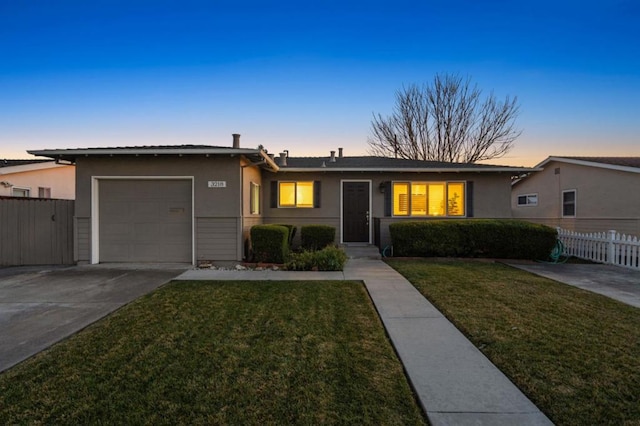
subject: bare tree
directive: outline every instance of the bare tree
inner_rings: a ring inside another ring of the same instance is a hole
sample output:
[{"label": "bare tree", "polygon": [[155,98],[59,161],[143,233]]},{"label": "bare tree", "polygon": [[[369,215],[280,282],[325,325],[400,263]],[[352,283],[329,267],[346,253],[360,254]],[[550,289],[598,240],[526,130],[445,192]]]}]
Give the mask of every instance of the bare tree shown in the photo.
[{"label": "bare tree", "polygon": [[436,75],[432,84],[423,86],[411,85],[396,92],[396,102],[392,114],[387,117],[375,113],[371,125],[371,135],[368,140],[370,154],[378,156],[451,162],[473,163],[484,160],[502,157],[513,147],[513,142],[523,132],[515,127],[515,120],[519,112],[517,97],[506,97],[504,101],[498,101],[492,93],[484,99],[481,98],[482,92],[475,85],[471,87],[469,78],[464,79],[457,75]]}]

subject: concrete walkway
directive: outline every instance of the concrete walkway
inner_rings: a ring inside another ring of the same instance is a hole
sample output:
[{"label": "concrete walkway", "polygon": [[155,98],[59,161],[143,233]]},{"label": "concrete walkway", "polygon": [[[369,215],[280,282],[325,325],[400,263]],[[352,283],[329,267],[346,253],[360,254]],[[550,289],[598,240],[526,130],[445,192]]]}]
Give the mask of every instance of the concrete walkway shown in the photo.
[{"label": "concrete walkway", "polygon": [[552,424],[544,414],[458,330],[402,276],[382,261],[368,258],[351,258],[342,272],[226,271],[202,270],[189,270],[179,276],[180,280],[363,280],[404,368],[429,421],[433,425],[546,425]]},{"label": "concrete walkway", "polygon": [[556,281],[606,296],[632,306],[640,308],[640,271],[624,268],[618,266],[598,264],[567,264],[527,263],[528,264],[509,263],[509,265]]}]

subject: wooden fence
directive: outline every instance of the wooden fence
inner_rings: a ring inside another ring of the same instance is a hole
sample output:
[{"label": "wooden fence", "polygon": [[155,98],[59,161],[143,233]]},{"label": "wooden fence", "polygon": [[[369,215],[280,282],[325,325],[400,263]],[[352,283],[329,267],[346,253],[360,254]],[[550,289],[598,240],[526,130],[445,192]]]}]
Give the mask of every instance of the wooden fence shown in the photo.
[{"label": "wooden fence", "polygon": [[0,198],[0,266],[37,265],[68,264],[74,264],[73,247],[73,226],[74,200],[62,200],[27,198]]},{"label": "wooden fence", "polygon": [[618,233],[613,229],[607,232],[593,233],[579,233],[558,228],[558,237],[562,242],[564,246],[565,254],[597,262],[610,264],[640,270],[640,240],[635,236],[626,235]]}]

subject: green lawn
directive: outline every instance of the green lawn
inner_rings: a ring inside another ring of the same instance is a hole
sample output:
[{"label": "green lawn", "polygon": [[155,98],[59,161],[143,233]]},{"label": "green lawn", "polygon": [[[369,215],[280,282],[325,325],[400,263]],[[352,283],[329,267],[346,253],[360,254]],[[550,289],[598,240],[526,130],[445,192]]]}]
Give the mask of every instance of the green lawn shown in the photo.
[{"label": "green lawn", "polygon": [[174,282],[138,300],[63,342],[0,375],[0,424],[86,424],[90,423],[129,424],[424,424],[425,420],[415,400],[396,356],[362,284],[354,282]]},{"label": "green lawn", "polygon": [[403,274],[506,374],[514,381],[551,420],[560,425],[640,424],[640,310],[610,299],[503,265],[483,262],[412,260],[389,260],[389,264]]}]

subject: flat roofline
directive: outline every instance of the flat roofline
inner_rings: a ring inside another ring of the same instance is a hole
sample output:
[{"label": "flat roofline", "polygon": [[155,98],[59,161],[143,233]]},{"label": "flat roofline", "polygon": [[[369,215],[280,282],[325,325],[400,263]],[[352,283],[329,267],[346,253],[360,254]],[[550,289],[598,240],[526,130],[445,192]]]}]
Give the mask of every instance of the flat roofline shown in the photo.
[{"label": "flat roofline", "polygon": [[52,158],[65,157],[93,156],[136,155],[190,155],[213,154],[258,154],[262,150],[257,149],[239,148],[89,148],[87,149],[37,150],[28,150],[27,152],[33,155]]},{"label": "flat roofline", "polygon": [[614,170],[635,173],[640,173],[640,168],[636,167],[624,166],[612,164],[604,163],[596,161],[592,161],[581,159],[577,159],[558,156],[550,156],[535,167],[543,168],[549,163],[553,161],[564,163],[593,167]]},{"label": "flat roofline", "polygon": [[280,172],[421,172],[442,173],[483,172],[527,172],[542,171],[542,168],[505,167],[485,168],[478,167],[468,168],[418,168],[413,167],[409,168],[347,168],[325,167],[304,168],[300,167],[280,167]]}]

